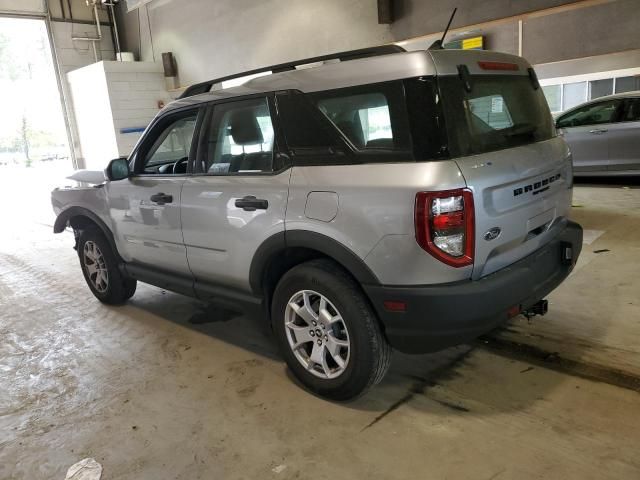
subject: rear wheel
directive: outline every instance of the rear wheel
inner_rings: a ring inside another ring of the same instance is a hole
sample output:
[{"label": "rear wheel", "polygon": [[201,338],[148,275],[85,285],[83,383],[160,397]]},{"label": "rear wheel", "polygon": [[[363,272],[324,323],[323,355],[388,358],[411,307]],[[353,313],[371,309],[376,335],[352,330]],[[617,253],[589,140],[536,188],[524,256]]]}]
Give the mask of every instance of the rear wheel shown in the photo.
[{"label": "rear wheel", "polygon": [[104,303],[114,305],[123,303],[134,295],[137,284],[136,280],[125,275],[120,271],[116,257],[103,233],[98,228],[89,228],[81,231],[78,240],[77,249],[83,274],[87,284],[96,298]]},{"label": "rear wheel", "polygon": [[347,400],[359,396],[382,379],[390,364],[391,349],[381,331],[376,317],[357,283],[339,266],[329,260],[314,260],[295,267],[285,274],[279,283],[274,294],[272,309],[272,323],[283,355],[290,369],[305,386],[317,394],[336,400]]}]

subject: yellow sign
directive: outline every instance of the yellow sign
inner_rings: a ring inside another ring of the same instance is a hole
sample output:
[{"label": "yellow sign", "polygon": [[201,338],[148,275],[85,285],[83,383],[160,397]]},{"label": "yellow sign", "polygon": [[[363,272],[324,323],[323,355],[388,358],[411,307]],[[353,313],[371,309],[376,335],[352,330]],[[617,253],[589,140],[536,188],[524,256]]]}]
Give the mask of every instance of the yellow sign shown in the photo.
[{"label": "yellow sign", "polygon": [[475,37],[464,39],[462,41],[462,49],[482,49],[483,47],[483,37],[481,36],[477,36],[479,37]]}]

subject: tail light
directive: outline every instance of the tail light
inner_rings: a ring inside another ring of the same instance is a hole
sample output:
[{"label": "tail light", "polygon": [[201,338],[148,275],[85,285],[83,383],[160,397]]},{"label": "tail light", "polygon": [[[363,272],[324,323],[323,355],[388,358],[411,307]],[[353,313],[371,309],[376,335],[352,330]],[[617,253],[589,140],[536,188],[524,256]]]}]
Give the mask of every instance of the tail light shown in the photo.
[{"label": "tail light", "polygon": [[416,240],[423,249],[439,260],[451,266],[458,267],[473,265],[475,231],[473,193],[468,189],[451,190],[434,192],[420,192],[416,195],[415,216]]}]

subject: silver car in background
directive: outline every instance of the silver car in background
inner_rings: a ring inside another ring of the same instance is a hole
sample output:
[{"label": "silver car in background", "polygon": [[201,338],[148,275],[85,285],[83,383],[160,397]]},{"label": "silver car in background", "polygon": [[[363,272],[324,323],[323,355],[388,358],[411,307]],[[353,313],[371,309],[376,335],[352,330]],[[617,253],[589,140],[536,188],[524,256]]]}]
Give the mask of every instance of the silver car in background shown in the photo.
[{"label": "silver car in background", "polygon": [[573,156],[574,174],[578,176],[599,175],[640,175],[640,91],[633,91],[599,98],[575,107],[560,115],[555,122],[558,132],[570,146]]}]

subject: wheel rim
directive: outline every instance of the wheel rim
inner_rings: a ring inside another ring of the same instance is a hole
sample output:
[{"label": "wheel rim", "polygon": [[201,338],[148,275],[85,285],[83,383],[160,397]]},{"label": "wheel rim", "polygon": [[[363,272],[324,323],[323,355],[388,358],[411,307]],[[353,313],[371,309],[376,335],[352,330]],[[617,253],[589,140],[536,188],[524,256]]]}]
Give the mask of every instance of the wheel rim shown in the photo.
[{"label": "wheel rim", "polygon": [[99,292],[103,293],[107,291],[109,284],[109,278],[106,263],[103,254],[97,245],[92,241],[88,241],[84,243],[83,254],[83,261],[89,280],[94,288]]},{"label": "wheel rim", "polygon": [[296,358],[307,371],[320,378],[329,379],[338,377],[346,370],[350,357],[350,342],[348,329],[340,313],[334,305],[323,295],[311,290],[303,290],[294,294],[288,302],[285,312],[285,326],[287,339],[290,347]]}]

